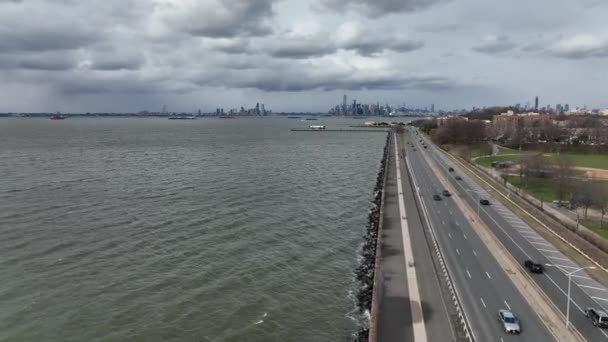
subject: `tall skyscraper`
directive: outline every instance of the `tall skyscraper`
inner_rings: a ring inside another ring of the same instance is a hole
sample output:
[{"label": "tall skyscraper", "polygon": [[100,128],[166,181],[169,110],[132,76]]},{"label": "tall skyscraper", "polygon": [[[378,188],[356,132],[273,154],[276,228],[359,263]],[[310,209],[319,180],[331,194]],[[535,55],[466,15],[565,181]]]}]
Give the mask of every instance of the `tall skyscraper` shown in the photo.
[{"label": "tall skyscraper", "polygon": [[539,103],[539,98],[537,95],[535,98],[535,103],[534,110],[537,111],[538,111]]},{"label": "tall skyscraper", "polygon": [[353,101],[353,103],[352,114],[355,115],[357,114],[357,103],[355,98]]},{"label": "tall skyscraper", "polygon": [[570,109],[569,104],[565,104],[563,110],[565,111],[563,112],[568,112]]},{"label": "tall skyscraper", "polygon": [[431,104],[430,110],[431,112],[435,112],[435,109],[434,104]]},{"label": "tall skyscraper", "polygon": [[261,104],[261,113],[262,115],[266,115],[265,107],[264,104]]},{"label": "tall skyscraper", "polygon": [[259,103],[256,103],[255,112],[256,115],[260,115],[260,108]]},{"label": "tall skyscraper", "polygon": [[342,110],[342,114],[346,114],[347,112],[347,96],[345,93],[343,96]]}]

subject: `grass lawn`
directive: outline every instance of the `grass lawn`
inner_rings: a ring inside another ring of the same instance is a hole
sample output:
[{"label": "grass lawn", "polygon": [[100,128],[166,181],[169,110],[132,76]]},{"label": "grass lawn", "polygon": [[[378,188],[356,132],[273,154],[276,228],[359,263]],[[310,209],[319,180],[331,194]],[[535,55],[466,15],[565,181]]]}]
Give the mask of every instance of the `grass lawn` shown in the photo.
[{"label": "grass lawn", "polygon": [[554,188],[551,183],[550,179],[532,179],[528,180],[524,177],[521,178],[521,184],[519,176],[507,176],[507,180],[516,187],[521,188],[535,197],[544,201],[549,202],[554,200],[558,200],[557,194],[554,190]]},{"label": "grass lawn", "polygon": [[602,226],[599,221],[591,220],[580,220],[581,224],[599,234],[605,238],[608,238],[608,222],[604,221]]},{"label": "grass lawn", "polygon": [[498,155],[511,154],[519,154],[519,152],[520,151],[509,148],[497,145],[498,151]]},{"label": "grass lawn", "polygon": [[511,160],[515,162],[516,163],[518,159],[518,156],[489,156],[487,157],[482,157],[475,160],[476,163],[482,166],[490,168],[491,166],[492,161],[504,161]]},{"label": "grass lawn", "polygon": [[608,169],[608,154],[581,154],[567,153],[566,156],[571,159],[575,166],[595,168],[602,169]]}]

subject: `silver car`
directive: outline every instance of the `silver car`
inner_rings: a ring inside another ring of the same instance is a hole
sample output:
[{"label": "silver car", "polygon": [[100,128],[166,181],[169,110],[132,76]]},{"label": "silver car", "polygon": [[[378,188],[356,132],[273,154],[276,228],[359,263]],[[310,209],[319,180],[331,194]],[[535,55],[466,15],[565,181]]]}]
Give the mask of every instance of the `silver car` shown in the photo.
[{"label": "silver car", "polygon": [[510,333],[519,334],[521,331],[520,322],[511,311],[502,309],[498,311],[498,318],[502,325],[505,332]]}]

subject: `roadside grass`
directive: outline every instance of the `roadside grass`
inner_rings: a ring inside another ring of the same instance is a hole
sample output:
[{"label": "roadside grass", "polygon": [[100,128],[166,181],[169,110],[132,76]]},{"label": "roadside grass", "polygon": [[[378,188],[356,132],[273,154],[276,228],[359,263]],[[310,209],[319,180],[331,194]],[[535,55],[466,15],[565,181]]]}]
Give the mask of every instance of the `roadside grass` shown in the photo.
[{"label": "roadside grass", "polygon": [[603,224],[602,225],[600,221],[592,220],[581,220],[580,223],[584,226],[590,229],[599,234],[605,238],[608,238],[608,222],[603,222]]},{"label": "roadside grass", "polygon": [[[507,175],[507,181],[513,185],[524,190],[529,193],[533,196],[546,202],[549,202],[554,200],[558,200],[558,196],[554,189],[554,187],[551,182],[551,179],[547,178],[535,178],[527,179],[527,177],[522,177],[521,180],[519,176]],[[569,199],[570,195],[564,196]]]},{"label": "roadside grass", "polygon": [[[608,154],[590,154],[568,153],[564,153],[563,155],[567,156],[572,162],[575,166],[580,167],[585,167],[601,169],[608,169]],[[556,154],[551,155],[556,157]]]},{"label": "roadside grass", "polygon": [[497,145],[498,153],[497,155],[512,154],[519,154],[519,151],[509,148]]},{"label": "roadside grass", "polygon": [[484,167],[491,167],[492,160],[493,161],[504,161],[511,160],[515,162],[517,162],[518,156],[506,156],[502,155],[504,156],[495,156],[481,157],[475,160],[476,163]]},{"label": "roadside grass", "polygon": [[[461,169],[466,173],[477,183],[483,187],[499,201],[507,207],[546,240],[554,246],[561,252],[573,260],[582,267],[595,266],[595,265],[582,255],[577,252],[535,220],[528,214],[500,195],[501,194],[507,195],[506,190],[498,186],[499,192],[489,188],[479,181],[475,173],[466,168]],[[586,271],[596,280],[608,288],[608,273],[597,269],[590,269]],[[488,180],[492,183],[496,183],[494,180]],[[451,159],[456,157],[450,154]]]}]

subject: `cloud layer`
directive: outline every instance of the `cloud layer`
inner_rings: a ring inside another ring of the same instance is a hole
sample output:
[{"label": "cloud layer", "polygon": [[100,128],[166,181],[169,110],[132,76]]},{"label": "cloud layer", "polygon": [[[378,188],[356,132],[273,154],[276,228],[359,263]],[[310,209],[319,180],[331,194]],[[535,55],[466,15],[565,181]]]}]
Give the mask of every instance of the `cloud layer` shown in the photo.
[{"label": "cloud layer", "polygon": [[[602,95],[607,89],[607,78],[597,75],[608,59],[608,28],[600,9],[607,8],[602,1],[539,0],[534,2],[522,0],[492,4],[479,0],[134,0],[127,6],[121,0],[107,0],[102,2],[26,0],[0,1],[0,89],[8,100],[0,104],[0,111],[39,111],[49,106],[66,111],[139,110],[170,102],[184,111],[196,108],[237,107],[264,100],[273,108],[280,110],[322,110],[338,102],[343,92],[363,100],[399,103],[436,103],[438,107],[450,108],[484,104],[524,102],[538,93],[549,102],[577,102],[606,107]],[[561,25],[552,25],[550,31],[535,16],[541,10]],[[588,85],[589,89],[581,89],[580,84]]]}]

